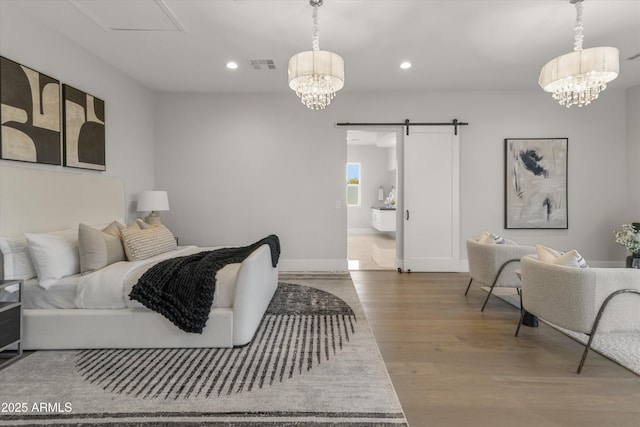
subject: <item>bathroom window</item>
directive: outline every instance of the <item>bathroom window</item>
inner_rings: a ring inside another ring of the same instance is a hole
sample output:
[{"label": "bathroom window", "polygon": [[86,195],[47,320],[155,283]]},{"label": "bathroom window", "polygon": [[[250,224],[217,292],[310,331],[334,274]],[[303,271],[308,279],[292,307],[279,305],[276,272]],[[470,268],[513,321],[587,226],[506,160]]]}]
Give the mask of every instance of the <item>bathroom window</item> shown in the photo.
[{"label": "bathroom window", "polygon": [[360,206],[361,202],[361,163],[347,163],[346,170],[346,202],[347,206]]}]

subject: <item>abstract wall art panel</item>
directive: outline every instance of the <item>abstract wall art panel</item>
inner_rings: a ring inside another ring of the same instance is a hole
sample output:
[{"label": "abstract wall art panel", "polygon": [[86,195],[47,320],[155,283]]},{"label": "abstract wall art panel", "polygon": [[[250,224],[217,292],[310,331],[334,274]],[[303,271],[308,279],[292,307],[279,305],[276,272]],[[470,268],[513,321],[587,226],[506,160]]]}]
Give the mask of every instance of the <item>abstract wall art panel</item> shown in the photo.
[{"label": "abstract wall art panel", "polygon": [[568,229],[567,171],[568,163],[567,155],[568,151],[568,138],[536,138],[532,139],[505,139],[505,229]]},{"label": "abstract wall art panel", "polygon": [[64,166],[102,171],[106,170],[105,155],[105,105],[104,101],[65,84],[63,88],[64,143]]},{"label": "abstract wall art panel", "polygon": [[6,58],[0,56],[0,121],[1,125],[0,142],[0,158],[20,161],[61,165],[60,85],[59,81]]}]

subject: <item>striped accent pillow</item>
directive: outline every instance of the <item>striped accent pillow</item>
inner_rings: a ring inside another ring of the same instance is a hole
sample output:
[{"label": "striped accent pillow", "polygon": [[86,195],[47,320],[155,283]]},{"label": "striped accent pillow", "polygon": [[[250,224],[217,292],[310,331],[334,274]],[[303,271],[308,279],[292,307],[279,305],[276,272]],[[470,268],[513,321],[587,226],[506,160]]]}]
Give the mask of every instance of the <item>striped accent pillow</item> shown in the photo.
[{"label": "striped accent pillow", "polygon": [[580,253],[576,249],[565,252],[560,251],[541,245],[536,245],[538,259],[541,261],[563,266],[581,268],[587,268],[589,267],[586,261]]},{"label": "striped accent pillow", "polygon": [[175,250],[177,246],[175,238],[169,229],[160,223],[160,225],[145,229],[137,229],[128,227],[120,229],[122,236],[125,252],[129,261],[136,261],[146,259],[170,251]]},{"label": "striped accent pillow", "polygon": [[589,267],[586,261],[579,252],[574,249],[567,252],[563,254],[556,258],[553,262],[554,264],[561,265],[569,267],[583,268],[587,268]]},{"label": "striped accent pillow", "polygon": [[478,240],[481,243],[500,244],[504,244],[506,243],[505,239],[501,236],[491,232],[486,231],[482,231]]}]

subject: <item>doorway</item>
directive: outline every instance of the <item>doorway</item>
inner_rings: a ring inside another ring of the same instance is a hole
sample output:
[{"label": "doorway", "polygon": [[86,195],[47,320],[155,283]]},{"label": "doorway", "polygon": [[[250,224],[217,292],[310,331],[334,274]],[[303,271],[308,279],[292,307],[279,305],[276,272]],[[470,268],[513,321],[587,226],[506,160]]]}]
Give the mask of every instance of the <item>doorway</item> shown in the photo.
[{"label": "doorway", "polygon": [[397,148],[397,130],[364,130],[348,129],[347,134],[347,166],[346,170],[347,196],[347,254],[349,270],[396,270],[397,247],[396,242],[396,231],[397,217],[395,208],[398,200]]}]

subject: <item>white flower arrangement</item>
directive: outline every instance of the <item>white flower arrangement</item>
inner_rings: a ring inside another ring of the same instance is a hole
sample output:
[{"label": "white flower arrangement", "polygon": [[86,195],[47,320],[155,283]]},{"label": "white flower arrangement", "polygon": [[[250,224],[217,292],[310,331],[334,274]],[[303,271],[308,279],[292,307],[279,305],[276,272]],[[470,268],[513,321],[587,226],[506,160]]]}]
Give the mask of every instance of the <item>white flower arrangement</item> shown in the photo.
[{"label": "white flower arrangement", "polygon": [[615,236],[615,241],[620,244],[624,246],[635,256],[640,256],[640,234],[636,228],[631,224],[622,224],[622,230],[614,232]]}]

